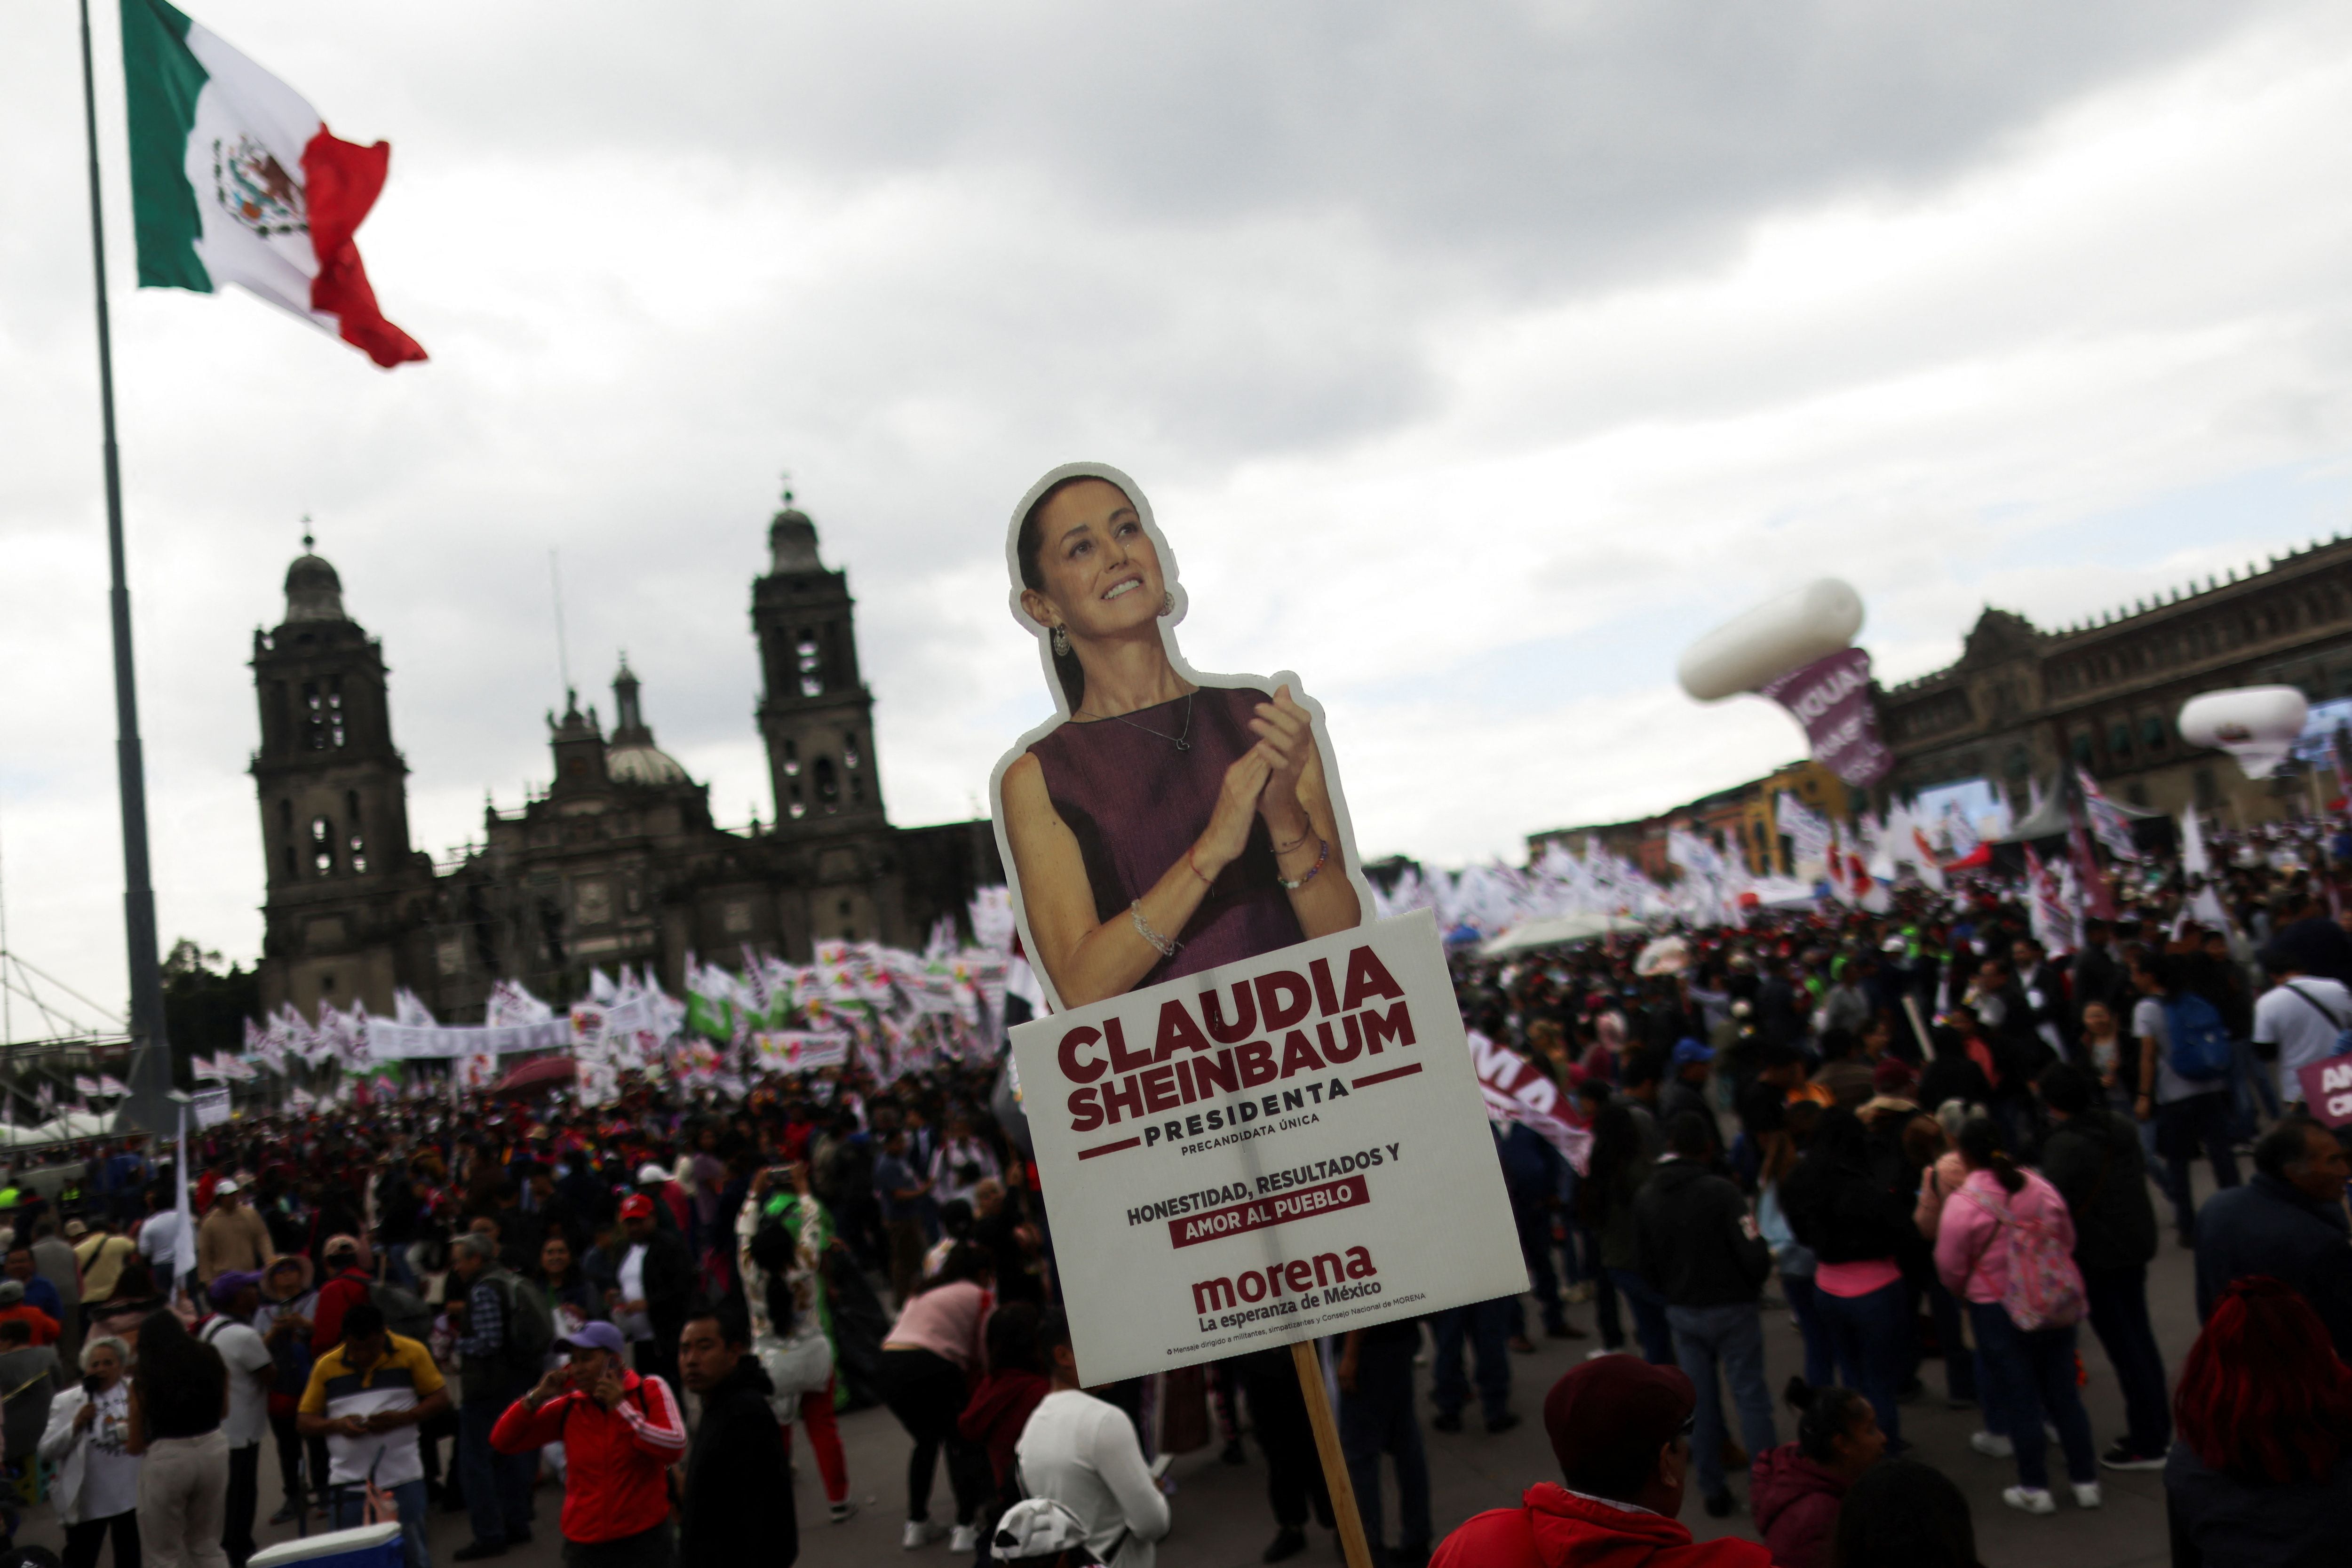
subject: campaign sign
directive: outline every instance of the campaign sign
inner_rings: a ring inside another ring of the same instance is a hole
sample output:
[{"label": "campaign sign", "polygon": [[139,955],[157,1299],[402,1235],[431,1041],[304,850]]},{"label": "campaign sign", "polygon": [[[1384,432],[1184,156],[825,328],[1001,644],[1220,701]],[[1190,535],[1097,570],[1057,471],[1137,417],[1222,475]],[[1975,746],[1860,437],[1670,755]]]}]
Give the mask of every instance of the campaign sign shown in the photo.
[{"label": "campaign sign", "polygon": [[1525,1269],[1481,1093],[1431,912],[1421,911],[1343,931],[1020,1025],[1010,1033],[1062,1271],[1078,1369],[1089,1385],[1506,1296],[1525,1289]]},{"label": "campaign sign", "polygon": [[2310,1115],[2332,1129],[2352,1125],[2352,1057],[2336,1057],[2311,1063],[2297,1069],[2298,1083]]}]

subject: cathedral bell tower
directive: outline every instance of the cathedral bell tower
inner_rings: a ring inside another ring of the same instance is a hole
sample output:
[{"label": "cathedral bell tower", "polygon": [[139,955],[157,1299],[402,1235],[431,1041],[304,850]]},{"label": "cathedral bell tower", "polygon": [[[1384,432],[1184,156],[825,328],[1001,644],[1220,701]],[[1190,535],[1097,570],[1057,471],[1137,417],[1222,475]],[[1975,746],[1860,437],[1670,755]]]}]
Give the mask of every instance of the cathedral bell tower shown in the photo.
[{"label": "cathedral bell tower", "polygon": [[405,765],[390,734],[385,668],[380,645],[345,614],[336,570],[315,553],[306,549],[286,574],[286,619],[273,631],[256,630],[252,658],[262,742],[252,758],[267,872],[265,957],[267,1005],[291,999],[308,1014],[320,999],[346,1007],[358,999],[388,1010],[392,985],[389,951],[370,952],[394,889],[405,878],[411,855],[404,792]]},{"label": "cathedral bell tower", "polygon": [[761,651],[764,689],[757,716],[769,756],[776,808],[776,830],[780,836],[886,825],[872,740],[871,695],[859,678],[853,607],[844,572],[827,569],[819,558],[815,525],[791,504],[790,491],[770,531],[772,571],[754,584],[752,619]]}]

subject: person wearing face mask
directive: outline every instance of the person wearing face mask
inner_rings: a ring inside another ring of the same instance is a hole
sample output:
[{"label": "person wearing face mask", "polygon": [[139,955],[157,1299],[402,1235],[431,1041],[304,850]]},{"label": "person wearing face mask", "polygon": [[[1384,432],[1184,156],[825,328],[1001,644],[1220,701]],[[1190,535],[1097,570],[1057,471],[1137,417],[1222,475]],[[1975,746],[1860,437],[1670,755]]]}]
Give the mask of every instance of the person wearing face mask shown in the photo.
[{"label": "person wearing face mask", "polygon": [[1032,956],[1065,1007],[1086,1004],[1356,926],[1363,916],[1311,716],[1286,684],[1271,693],[1250,687],[1196,684],[1175,667],[1162,623],[1178,611],[1160,540],[1130,489],[1099,473],[1075,472],[1044,487],[1021,514],[1013,544],[1020,614],[1046,634],[1066,719],[1009,760],[998,780],[1000,819],[1013,853]]}]

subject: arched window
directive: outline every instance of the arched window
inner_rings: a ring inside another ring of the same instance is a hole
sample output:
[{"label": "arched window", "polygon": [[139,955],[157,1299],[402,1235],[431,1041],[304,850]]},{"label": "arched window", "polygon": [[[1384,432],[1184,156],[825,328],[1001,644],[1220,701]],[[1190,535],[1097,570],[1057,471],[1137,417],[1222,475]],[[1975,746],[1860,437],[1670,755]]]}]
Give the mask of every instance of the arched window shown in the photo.
[{"label": "arched window", "polygon": [[318,683],[307,680],[302,687],[303,710],[303,743],[306,750],[321,750],[327,747],[327,730],[323,698]]},{"label": "arched window", "polygon": [[802,786],[797,781],[789,785],[789,798],[786,809],[790,817],[794,820],[802,819],[806,814],[806,805],[803,797]]},{"label": "arched window", "polygon": [[782,744],[783,772],[787,777],[796,777],[800,771],[800,763],[796,740],[786,739]]},{"label": "arched window", "polygon": [[814,774],[816,795],[819,804],[827,814],[837,812],[840,794],[835,770],[830,757],[819,757],[814,764]]},{"label": "arched window", "polygon": [[310,825],[311,857],[314,874],[323,877],[333,873],[336,860],[334,835],[331,823],[323,816],[314,816]]},{"label": "arched window", "polygon": [[360,799],[355,790],[347,793],[347,817],[349,865],[354,874],[364,874],[368,868]]},{"label": "arched window", "polygon": [[345,744],[345,736],[341,683],[340,676],[330,677],[327,689],[325,716],[329,747],[341,750]]},{"label": "arched window", "polygon": [[818,643],[813,631],[803,628],[799,635],[796,650],[800,689],[803,696],[819,695],[824,689]]},{"label": "arched window", "polygon": [[2130,728],[2127,722],[2120,720],[2112,723],[2108,734],[2108,746],[2111,755],[2119,758],[2129,756],[2132,749],[2132,739]]}]

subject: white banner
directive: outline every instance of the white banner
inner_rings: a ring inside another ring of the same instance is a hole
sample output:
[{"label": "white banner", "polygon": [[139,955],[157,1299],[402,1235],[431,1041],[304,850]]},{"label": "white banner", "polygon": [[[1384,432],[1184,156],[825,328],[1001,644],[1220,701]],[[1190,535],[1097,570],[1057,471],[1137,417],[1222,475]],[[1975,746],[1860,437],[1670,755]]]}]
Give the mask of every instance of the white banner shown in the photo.
[{"label": "white banner", "polygon": [[522,1052],[570,1050],[573,1043],[572,1023],[568,1016],[539,1023],[499,1026],[410,1026],[371,1017],[366,1020],[366,1047],[374,1060],[504,1055]]},{"label": "white banner", "polygon": [[231,1117],[231,1096],[226,1088],[199,1091],[194,1094],[190,1101],[193,1120],[199,1131],[226,1123]]},{"label": "white banner", "polygon": [[1527,1277],[1483,1100],[1431,913],[1424,909],[1047,1017],[1011,1031],[1057,1250],[1082,1264],[1064,1279],[1082,1381],[1096,1384],[1520,1292]]}]

